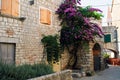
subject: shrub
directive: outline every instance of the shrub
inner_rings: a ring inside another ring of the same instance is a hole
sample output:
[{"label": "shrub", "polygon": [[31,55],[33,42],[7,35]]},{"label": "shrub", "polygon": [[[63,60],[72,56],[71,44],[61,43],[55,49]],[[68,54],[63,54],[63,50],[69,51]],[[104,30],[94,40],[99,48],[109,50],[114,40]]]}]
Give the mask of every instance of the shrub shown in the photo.
[{"label": "shrub", "polygon": [[11,65],[0,63],[0,80],[26,80],[27,79],[36,77],[48,74],[53,73],[52,67],[48,65],[44,64],[37,64],[31,65],[27,64],[19,66],[15,67],[17,66]]},{"label": "shrub", "polygon": [[103,54],[103,58],[109,58],[111,56],[109,54],[105,53]]},{"label": "shrub", "polygon": [[86,76],[92,76],[96,73],[93,71],[87,71],[86,74]]},{"label": "shrub", "polygon": [[52,36],[54,35],[47,35],[49,36],[44,36],[41,40],[42,44],[43,43],[47,53],[47,60],[49,64],[52,64],[53,61],[58,62],[60,57],[60,49],[58,41],[58,35]]}]

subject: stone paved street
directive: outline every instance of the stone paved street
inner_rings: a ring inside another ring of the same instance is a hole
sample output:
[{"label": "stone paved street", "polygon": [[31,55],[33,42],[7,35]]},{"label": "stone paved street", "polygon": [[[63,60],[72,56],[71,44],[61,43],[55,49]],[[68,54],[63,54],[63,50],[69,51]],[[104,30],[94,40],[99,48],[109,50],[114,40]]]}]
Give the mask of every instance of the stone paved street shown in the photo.
[{"label": "stone paved street", "polygon": [[119,67],[117,66],[111,66],[111,67],[103,71],[102,71],[91,77],[86,77],[73,79],[76,80],[120,80],[120,65]]}]

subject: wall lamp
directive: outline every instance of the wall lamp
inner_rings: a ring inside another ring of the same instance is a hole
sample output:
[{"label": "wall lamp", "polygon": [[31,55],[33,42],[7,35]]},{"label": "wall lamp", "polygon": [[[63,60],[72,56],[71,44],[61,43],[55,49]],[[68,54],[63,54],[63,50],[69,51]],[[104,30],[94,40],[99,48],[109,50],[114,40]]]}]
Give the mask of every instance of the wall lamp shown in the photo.
[{"label": "wall lamp", "polygon": [[32,5],[34,4],[34,0],[29,0],[29,4]]}]

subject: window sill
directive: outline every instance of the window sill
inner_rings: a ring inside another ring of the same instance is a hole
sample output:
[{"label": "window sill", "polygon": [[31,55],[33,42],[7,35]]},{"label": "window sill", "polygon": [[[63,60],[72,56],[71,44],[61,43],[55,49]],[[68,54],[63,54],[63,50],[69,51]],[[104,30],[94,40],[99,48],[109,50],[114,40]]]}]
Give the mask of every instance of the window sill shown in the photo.
[{"label": "window sill", "polygon": [[5,17],[15,19],[23,22],[26,18],[27,17],[17,17],[8,15],[2,14],[0,13],[1,18],[2,17]]}]

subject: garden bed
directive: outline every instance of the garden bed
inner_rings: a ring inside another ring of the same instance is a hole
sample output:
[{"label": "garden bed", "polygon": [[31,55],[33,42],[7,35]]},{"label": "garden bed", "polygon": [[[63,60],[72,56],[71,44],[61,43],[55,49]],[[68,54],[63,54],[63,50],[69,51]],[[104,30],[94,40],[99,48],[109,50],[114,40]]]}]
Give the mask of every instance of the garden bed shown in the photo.
[{"label": "garden bed", "polygon": [[27,64],[19,66],[4,64],[5,63],[0,63],[0,80],[24,80],[32,78],[41,76],[49,74],[54,73],[54,72],[51,66],[44,64],[37,64],[31,65]]}]

